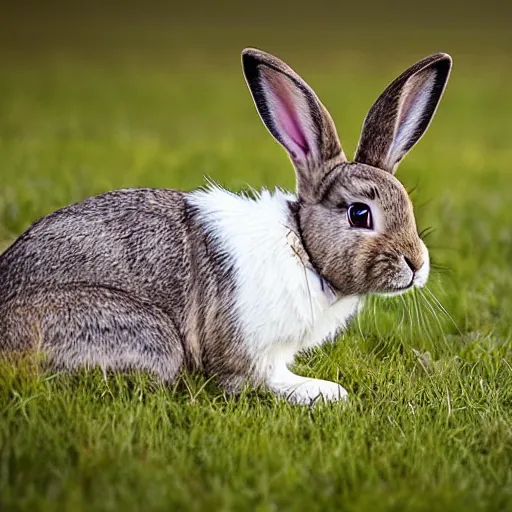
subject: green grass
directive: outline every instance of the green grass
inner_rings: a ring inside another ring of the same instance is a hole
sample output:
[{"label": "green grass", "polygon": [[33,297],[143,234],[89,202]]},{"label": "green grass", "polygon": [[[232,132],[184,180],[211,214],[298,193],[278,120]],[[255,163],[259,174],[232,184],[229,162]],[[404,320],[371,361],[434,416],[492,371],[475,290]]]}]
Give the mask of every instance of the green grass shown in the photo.
[{"label": "green grass", "polygon": [[[143,375],[103,377],[98,373],[67,376],[42,373],[33,361],[0,364],[0,510],[346,510],[512,510],[512,217],[510,59],[507,47],[493,47],[485,61],[475,56],[487,50],[453,38],[455,65],[452,80],[430,131],[400,167],[399,176],[412,192],[420,228],[435,228],[427,239],[436,268],[428,287],[450,314],[446,315],[428,292],[411,297],[370,301],[363,315],[337,343],[300,357],[296,368],[301,374],[337,380],[351,392],[350,404],[319,405],[312,409],[291,406],[255,389],[231,400],[199,376],[187,376],[173,389],[165,389]],[[4,248],[35,219],[63,205],[112,188],[131,186],[156,186],[189,189],[203,184],[203,174],[235,190],[248,185],[294,187],[293,173],[286,158],[261,125],[243,81],[237,58],[242,44],[254,44],[239,30],[231,41],[196,42],[197,50],[177,58],[171,43],[155,52],[161,33],[137,53],[109,47],[105,50],[48,45],[38,53],[3,48],[0,72],[0,243]],[[353,152],[365,112],[386,84],[405,66],[438,47],[425,33],[415,46],[404,50],[397,42],[370,48],[352,39],[352,52],[329,46],[329,58],[318,58],[289,44],[265,46],[289,60],[317,91],[336,119],[347,155]]]}]

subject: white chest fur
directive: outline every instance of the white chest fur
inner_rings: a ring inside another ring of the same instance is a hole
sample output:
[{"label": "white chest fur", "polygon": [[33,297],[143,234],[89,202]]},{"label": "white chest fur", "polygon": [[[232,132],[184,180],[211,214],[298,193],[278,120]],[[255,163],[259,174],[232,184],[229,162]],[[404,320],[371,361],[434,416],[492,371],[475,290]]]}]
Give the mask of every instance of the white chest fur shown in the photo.
[{"label": "white chest fur", "polygon": [[341,298],[333,303],[322,289],[320,278],[314,271],[307,269],[297,256],[290,242],[290,212],[288,202],[295,200],[294,196],[277,191],[273,193],[264,190],[256,199],[244,197],[215,187],[205,191],[198,191],[191,194],[189,201],[199,209],[202,222],[235,261],[237,288],[235,306],[246,349],[257,367],[265,374],[280,361],[288,365],[297,351],[320,345],[326,339],[333,338],[338,331],[345,326],[348,319],[356,312],[359,301],[357,296]]}]

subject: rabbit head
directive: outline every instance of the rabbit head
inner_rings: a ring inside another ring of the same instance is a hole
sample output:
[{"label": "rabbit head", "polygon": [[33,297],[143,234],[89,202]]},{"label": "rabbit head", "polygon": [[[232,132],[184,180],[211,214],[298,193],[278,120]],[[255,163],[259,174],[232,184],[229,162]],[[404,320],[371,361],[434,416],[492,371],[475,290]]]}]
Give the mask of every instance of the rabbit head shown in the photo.
[{"label": "rabbit head", "polygon": [[412,204],[404,187],[394,175],[399,162],[425,132],[431,121],[448,80],[452,62],[450,55],[441,53],[425,58],[409,68],[389,85],[371,108],[365,119],[354,162],[347,161],[331,117],[314,92],[290,67],[276,57],[255,49],[245,49],[242,55],[244,73],[258,111],[268,130],[287,151],[295,168],[297,180],[297,202],[293,205],[294,215],[301,240],[315,268],[330,284],[339,295],[358,295],[370,293],[399,293],[426,283],[429,271],[428,251],[418,234]]}]

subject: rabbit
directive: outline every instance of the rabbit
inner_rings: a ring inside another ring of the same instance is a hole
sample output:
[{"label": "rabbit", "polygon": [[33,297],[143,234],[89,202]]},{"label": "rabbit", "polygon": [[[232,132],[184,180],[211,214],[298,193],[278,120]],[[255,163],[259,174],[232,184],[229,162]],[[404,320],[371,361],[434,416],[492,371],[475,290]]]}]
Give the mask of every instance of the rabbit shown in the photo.
[{"label": "rabbit", "polygon": [[189,192],[161,189],[124,189],[107,192],[55,211],[35,222],[0,257],[0,349],[7,353],[36,351],[44,354],[53,369],[65,371],[99,366],[103,371],[147,371],[167,383],[174,383],[182,371],[198,371],[213,377],[226,392],[237,394],[246,385],[261,387],[296,404],[344,400],[348,392],[338,383],[295,375],[289,368],[297,353],[335,339],[357,313],[367,294],[394,295],[425,284],[429,274],[429,253],[417,231],[412,204],[404,187],[394,175],[399,163],[428,128],[449,78],[452,58],[441,52],[419,61],[394,80],[379,97],[366,116],[353,163],[347,160],[329,113],[306,82],[280,59],[252,47],[242,52],[243,71],[259,115],[270,133],[286,149],[296,172],[296,193],[264,190],[253,195],[232,193],[214,184]]}]

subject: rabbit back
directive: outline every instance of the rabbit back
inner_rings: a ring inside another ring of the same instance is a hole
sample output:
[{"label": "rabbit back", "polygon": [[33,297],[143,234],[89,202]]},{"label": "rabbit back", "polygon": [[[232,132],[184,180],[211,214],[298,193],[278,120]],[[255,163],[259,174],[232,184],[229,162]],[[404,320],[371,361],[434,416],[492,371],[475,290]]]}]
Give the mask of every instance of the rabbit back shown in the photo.
[{"label": "rabbit back", "polygon": [[35,223],[12,244],[0,257],[0,302],[4,303],[18,295],[43,286],[52,287],[78,283],[89,286],[99,285],[123,290],[138,297],[147,298],[177,319],[183,310],[187,279],[186,270],[186,212],[183,194],[172,190],[154,189],[127,189],[114,191],[92,197],[49,214]]}]

